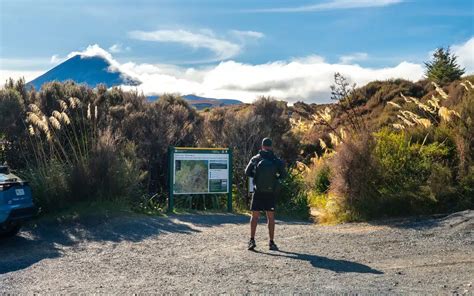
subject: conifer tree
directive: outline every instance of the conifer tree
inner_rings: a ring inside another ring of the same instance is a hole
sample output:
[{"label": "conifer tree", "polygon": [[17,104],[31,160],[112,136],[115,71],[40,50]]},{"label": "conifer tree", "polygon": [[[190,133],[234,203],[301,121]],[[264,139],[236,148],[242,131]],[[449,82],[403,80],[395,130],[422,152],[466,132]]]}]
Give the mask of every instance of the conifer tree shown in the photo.
[{"label": "conifer tree", "polygon": [[425,63],[426,68],[426,72],[425,74],[429,80],[433,81],[441,85],[444,85],[458,79],[465,73],[465,69],[460,67],[457,63],[457,57],[451,53],[449,48],[444,48],[440,47],[434,52],[433,57],[431,61]]}]

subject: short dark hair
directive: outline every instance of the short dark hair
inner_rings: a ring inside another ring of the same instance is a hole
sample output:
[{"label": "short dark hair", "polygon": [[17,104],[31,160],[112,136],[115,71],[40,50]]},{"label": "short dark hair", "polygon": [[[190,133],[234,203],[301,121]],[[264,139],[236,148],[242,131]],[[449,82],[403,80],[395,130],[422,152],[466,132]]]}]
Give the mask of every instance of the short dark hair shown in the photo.
[{"label": "short dark hair", "polygon": [[269,138],[264,138],[262,141],[262,146],[271,147],[272,147],[272,140]]}]

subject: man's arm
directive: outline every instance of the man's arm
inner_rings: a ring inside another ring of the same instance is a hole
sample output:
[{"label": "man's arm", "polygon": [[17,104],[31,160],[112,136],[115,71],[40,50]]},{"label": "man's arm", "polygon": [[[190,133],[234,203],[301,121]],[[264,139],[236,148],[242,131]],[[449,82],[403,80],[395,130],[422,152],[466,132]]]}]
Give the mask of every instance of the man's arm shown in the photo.
[{"label": "man's arm", "polygon": [[278,179],[282,180],[282,179],[286,178],[287,174],[286,168],[284,163],[283,161],[279,159],[278,172]]},{"label": "man's arm", "polygon": [[255,165],[253,157],[249,162],[245,170],[245,175],[253,178],[255,175]]}]

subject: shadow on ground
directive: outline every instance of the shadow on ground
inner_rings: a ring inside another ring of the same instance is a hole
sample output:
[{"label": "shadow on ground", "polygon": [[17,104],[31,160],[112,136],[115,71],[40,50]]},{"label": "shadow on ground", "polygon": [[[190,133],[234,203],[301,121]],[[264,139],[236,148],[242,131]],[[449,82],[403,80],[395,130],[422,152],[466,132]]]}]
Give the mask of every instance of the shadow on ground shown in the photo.
[{"label": "shadow on ground", "polygon": [[230,214],[209,214],[205,215],[173,215],[169,217],[129,216],[110,217],[98,216],[81,217],[66,221],[48,221],[38,220],[25,227],[18,236],[0,240],[0,275],[26,268],[44,259],[60,257],[62,247],[75,247],[82,241],[111,242],[129,241],[138,242],[153,236],[169,233],[177,233],[188,234],[200,232],[197,227],[211,227],[229,223],[245,223],[249,220],[246,216]]},{"label": "shadow on ground", "polygon": [[370,221],[369,224],[379,226],[387,226],[393,228],[423,230],[435,229],[441,227],[455,227],[462,224],[468,224],[471,229],[474,222],[474,210],[466,210],[464,211],[458,212],[450,214],[439,214],[427,216],[397,218],[382,220]]},{"label": "shadow on ground", "polygon": [[265,252],[254,250],[254,252],[270,256],[281,257],[305,261],[309,262],[315,268],[324,269],[336,272],[337,273],[362,273],[379,274],[383,274],[383,272],[372,268],[366,265],[359,263],[346,260],[342,260],[332,259],[326,257],[309,254],[300,253],[294,252],[290,252],[281,250],[274,252]]}]

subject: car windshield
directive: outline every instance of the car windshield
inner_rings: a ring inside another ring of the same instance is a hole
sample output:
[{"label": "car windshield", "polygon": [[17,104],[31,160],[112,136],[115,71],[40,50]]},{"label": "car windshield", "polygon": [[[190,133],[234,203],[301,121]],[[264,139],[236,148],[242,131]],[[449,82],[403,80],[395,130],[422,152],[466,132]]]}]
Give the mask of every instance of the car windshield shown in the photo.
[{"label": "car windshield", "polygon": [[3,174],[8,175],[10,172],[9,168],[7,167],[9,166],[0,166],[0,174]]},{"label": "car windshield", "polygon": [[8,176],[4,174],[1,174],[0,172],[0,183],[6,181],[8,178]]}]

